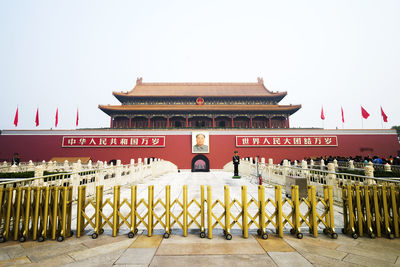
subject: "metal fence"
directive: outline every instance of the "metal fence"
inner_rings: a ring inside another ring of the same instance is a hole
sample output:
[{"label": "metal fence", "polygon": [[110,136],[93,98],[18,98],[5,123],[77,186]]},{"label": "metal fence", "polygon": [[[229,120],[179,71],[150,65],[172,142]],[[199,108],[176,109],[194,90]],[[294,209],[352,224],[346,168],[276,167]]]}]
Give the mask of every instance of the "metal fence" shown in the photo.
[{"label": "metal fence", "polygon": [[34,240],[57,239],[59,242],[72,235],[71,229],[72,215],[76,207],[76,236],[80,237],[85,231],[92,231],[92,239],[103,233],[105,228],[111,229],[113,237],[117,235],[121,229],[129,229],[128,237],[133,237],[139,229],[147,230],[149,237],[157,227],[163,229],[165,238],[169,237],[173,229],[182,229],[183,236],[187,236],[189,228],[198,229],[201,238],[207,237],[211,239],[216,228],[222,229],[226,239],[230,240],[232,236],[232,228],[241,229],[244,238],[248,237],[250,228],[257,229],[257,233],[264,239],[268,238],[267,228],[272,228],[278,236],[283,237],[285,227],[290,229],[290,233],[302,239],[304,230],[316,237],[319,229],[333,238],[338,238],[335,232],[334,222],[332,188],[328,186],[324,187],[324,197],[317,197],[313,186],[308,186],[308,194],[306,198],[299,198],[298,186],[292,186],[292,198],[282,198],[281,186],[275,186],[275,199],[265,198],[265,186],[258,186],[258,198],[248,198],[246,185],[241,187],[241,199],[230,199],[230,186],[224,186],[224,199],[213,199],[211,186],[200,186],[200,198],[188,198],[187,185],[183,186],[183,197],[171,198],[171,189],[168,184],[165,188],[165,198],[154,199],[154,186],[148,186],[147,191],[147,198],[137,199],[137,185],[130,187],[130,198],[121,199],[120,186],[114,186],[113,198],[103,199],[103,186],[96,187],[96,195],[94,199],[86,197],[86,186],[80,186],[78,190],[78,198],[76,206],[72,207],[72,187],[36,187],[14,188],[0,188],[0,217],[1,221],[0,236],[0,241],[3,242],[10,239],[24,241],[30,238]]}]

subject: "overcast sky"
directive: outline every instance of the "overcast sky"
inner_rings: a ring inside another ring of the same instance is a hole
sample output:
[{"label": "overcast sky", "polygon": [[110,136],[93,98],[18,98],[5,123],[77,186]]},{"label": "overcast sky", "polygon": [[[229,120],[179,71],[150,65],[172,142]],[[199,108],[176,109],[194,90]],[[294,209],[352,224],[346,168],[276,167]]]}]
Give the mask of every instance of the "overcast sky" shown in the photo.
[{"label": "overcast sky", "polygon": [[[400,124],[399,101],[400,76],[400,1],[337,0],[333,1],[217,1],[98,1],[55,1],[14,1],[0,0],[0,129],[54,129],[55,109],[59,108],[59,129],[75,129],[76,108],[79,108],[79,128],[109,127],[109,117],[98,108],[98,104],[119,104],[112,91],[129,91],[134,87],[137,77],[143,77],[143,82],[256,82],[258,77],[263,77],[265,86],[272,91],[288,91],[281,104],[301,104],[302,108],[290,118],[291,127],[309,127],[342,128],[340,107],[343,106],[345,118],[344,129],[358,129],[362,127],[360,104],[372,115],[362,123],[365,129],[382,129],[380,105],[388,116],[389,122],[383,124],[384,129]],[[16,108],[19,107],[19,123],[17,128],[13,125]],[[39,106],[40,126],[35,128],[35,115]],[[324,123],[320,118],[322,104],[326,118]]]}]

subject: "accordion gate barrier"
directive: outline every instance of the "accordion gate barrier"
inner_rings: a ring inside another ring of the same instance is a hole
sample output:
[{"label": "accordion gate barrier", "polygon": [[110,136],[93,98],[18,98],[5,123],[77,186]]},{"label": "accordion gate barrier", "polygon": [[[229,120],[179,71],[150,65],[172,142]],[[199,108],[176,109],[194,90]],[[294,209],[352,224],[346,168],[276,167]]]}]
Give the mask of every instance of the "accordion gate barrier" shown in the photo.
[{"label": "accordion gate barrier", "polygon": [[[121,200],[120,186],[115,186],[112,199],[103,200],[103,186],[97,186],[95,199],[86,198],[86,186],[78,186],[78,201],[73,206],[72,197],[72,187],[34,187],[0,188],[0,242],[11,240],[18,240],[22,242],[28,239],[43,241],[47,239],[62,241],[73,234],[71,230],[72,212],[76,208],[76,236],[80,237],[85,231],[91,231],[93,239],[103,233],[105,228],[111,228],[113,236],[118,236],[120,229],[129,229],[128,237],[133,237],[139,229],[147,230],[147,235],[151,236],[156,228],[164,229],[164,237],[168,238],[174,229],[181,229],[184,236],[188,235],[189,228],[199,229],[200,237],[212,238],[214,229],[222,229],[227,240],[232,239],[232,228],[241,229],[244,238],[248,237],[250,228],[256,228],[258,234],[264,239],[268,238],[267,228],[275,230],[278,236],[283,237],[284,228],[290,229],[290,233],[301,239],[306,231],[316,238],[319,229],[333,238],[338,238],[335,231],[332,190],[331,186],[324,186],[324,197],[316,197],[315,186],[308,186],[308,197],[299,199],[298,186],[291,186],[291,198],[282,198],[282,190],[280,186],[275,186],[275,199],[266,198],[264,186],[258,186],[258,198],[248,198],[247,187],[241,186],[241,198],[231,200],[229,186],[224,186],[224,198],[213,200],[211,187],[200,186],[200,198],[188,199],[188,187],[183,185],[182,197],[171,199],[171,188],[168,184],[165,188],[165,197],[154,199],[154,186],[147,186],[147,198],[137,199],[137,186],[130,186],[130,198]],[[391,238],[400,237],[400,186],[363,186],[347,185],[342,188],[344,225],[343,232],[355,238],[366,235],[372,238],[384,236]]]},{"label": "accordion gate barrier", "polygon": [[[324,233],[328,234],[333,238],[338,238],[334,230],[332,187],[324,186],[325,198],[316,198],[315,186],[308,187],[308,199],[298,199],[298,186],[292,186],[292,199],[287,198],[283,199],[280,185],[275,187],[275,200],[269,199],[265,200],[265,187],[258,185],[258,200],[253,198],[247,202],[247,186],[241,186],[241,200],[234,199],[230,200],[230,186],[224,186],[224,201],[218,200],[212,201],[212,188],[207,185],[207,192],[205,196],[205,186],[200,187],[200,200],[194,199],[188,200],[188,194],[187,185],[183,186],[182,200],[177,198],[171,201],[171,190],[169,184],[165,188],[165,198],[154,199],[154,186],[148,186],[148,199],[137,199],[137,186],[131,186],[131,199],[120,200],[120,186],[114,186],[113,201],[109,199],[103,202],[103,186],[97,187],[95,201],[86,199],[84,186],[79,187],[77,210],[77,237],[81,236],[85,230],[93,230],[92,237],[96,238],[104,232],[104,227],[112,228],[112,235],[116,236],[124,225],[129,230],[128,237],[133,237],[140,227],[147,230],[147,236],[152,236],[154,230],[159,224],[164,230],[164,237],[169,238],[172,229],[182,229],[183,236],[187,236],[189,227],[193,225],[197,226],[202,238],[207,237],[211,239],[213,235],[213,230],[220,227],[228,240],[232,239],[231,229],[236,225],[242,231],[243,237],[248,238],[249,228],[253,223],[257,228],[257,233],[264,239],[268,239],[267,228],[271,224],[275,229],[277,234],[282,238],[284,226],[288,224],[291,228],[290,232],[300,238],[304,237],[300,230],[302,225],[308,227],[311,234],[316,237],[318,233],[318,225],[322,224]],[[288,214],[284,213],[282,208],[287,202],[291,210]],[[242,210],[235,214],[231,211],[234,204]],[[248,210],[252,204],[258,210],[252,215]],[[303,202],[307,211],[302,215],[299,209]],[[317,204],[322,204],[322,214],[317,213]],[[273,207],[269,215],[266,208],[268,204]],[[190,213],[189,208],[197,208],[198,212]],[[130,211],[124,214],[121,210],[124,206]],[[160,213],[155,212],[156,208],[162,209]],[[143,205],[144,211],[138,212]],[[177,212],[172,211],[178,206]]]},{"label": "accordion gate barrier", "polygon": [[40,241],[47,239],[62,241],[66,238],[72,236],[71,226],[72,198],[72,186],[66,187],[29,187],[7,188],[0,188],[0,242],[4,242],[8,240],[18,240],[23,242],[29,238]]},{"label": "accordion gate barrier", "polygon": [[355,238],[366,235],[372,238],[385,236],[391,239],[400,236],[399,232],[400,222],[399,212],[400,204],[400,186],[389,186],[369,185],[361,186],[347,185],[342,188],[344,225],[342,232]]}]

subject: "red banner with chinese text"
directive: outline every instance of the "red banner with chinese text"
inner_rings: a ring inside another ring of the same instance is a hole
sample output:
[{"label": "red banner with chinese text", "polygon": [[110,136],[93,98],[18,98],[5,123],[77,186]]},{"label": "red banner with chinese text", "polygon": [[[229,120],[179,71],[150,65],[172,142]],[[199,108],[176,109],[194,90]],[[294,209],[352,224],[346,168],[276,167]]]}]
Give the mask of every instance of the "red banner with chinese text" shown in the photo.
[{"label": "red banner with chinese text", "polygon": [[236,147],[263,147],[296,146],[338,146],[337,136],[236,136]]},{"label": "red banner with chinese text", "polygon": [[165,136],[63,136],[62,147],[132,147],[165,147]]}]

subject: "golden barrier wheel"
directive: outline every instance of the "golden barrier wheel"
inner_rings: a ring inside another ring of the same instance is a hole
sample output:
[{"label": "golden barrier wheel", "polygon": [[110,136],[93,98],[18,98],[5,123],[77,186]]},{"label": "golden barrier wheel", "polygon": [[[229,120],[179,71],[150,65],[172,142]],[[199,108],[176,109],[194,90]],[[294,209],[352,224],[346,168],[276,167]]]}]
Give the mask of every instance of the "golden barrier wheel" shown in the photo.
[{"label": "golden barrier wheel", "polygon": [[60,242],[64,241],[64,237],[62,236],[58,236],[57,241]]},{"label": "golden barrier wheel", "polygon": [[372,234],[369,234],[369,236],[371,239],[375,239],[376,237],[374,233],[370,233]]},{"label": "golden barrier wheel", "polygon": [[1,236],[0,239],[0,243],[4,243],[6,241],[5,237]]},{"label": "golden barrier wheel", "polygon": [[351,235],[353,239],[357,239],[358,237],[359,236],[355,233],[354,233]]},{"label": "golden barrier wheel", "polygon": [[302,239],[303,238],[303,234],[301,233],[297,233],[296,237],[299,239]]},{"label": "golden barrier wheel", "polygon": [[19,239],[20,242],[25,242],[26,241],[26,237],[25,236],[21,236]]},{"label": "golden barrier wheel", "polygon": [[38,242],[42,242],[46,239],[42,236],[39,236],[38,238]]},{"label": "golden barrier wheel", "polygon": [[265,240],[269,238],[267,237],[269,237],[267,233],[263,233],[261,236],[261,238]]},{"label": "golden barrier wheel", "polygon": [[170,237],[170,234],[166,232],[163,234],[163,236],[166,240],[167,239]]},{"label": "golden barrier wheel", "polygon": [[96,239],[98,236],[98,234],[96,233],[94,233],[91,235],[92,239]]},{"label": "golden barrier wheel", "polygon": [[332,233],[331,236],[332,239],[337,239],[338,238],[338,234],[336,233]]},{"label": "golden barrier wheel", "polygon": [[200,238],[205,238],[206,237],[206,233],[204,232],[200,232]]},{"label": "golden barrier wheel", "polygon": [[232,239],[232,235],[230,234],[228,234],[224,237],[228,240],[231,240]]},{"label": "golden barrier wheel", "polygon": [[128,238],[133,238],[135,234],[133,232],[129,232],[128,234]]}]

